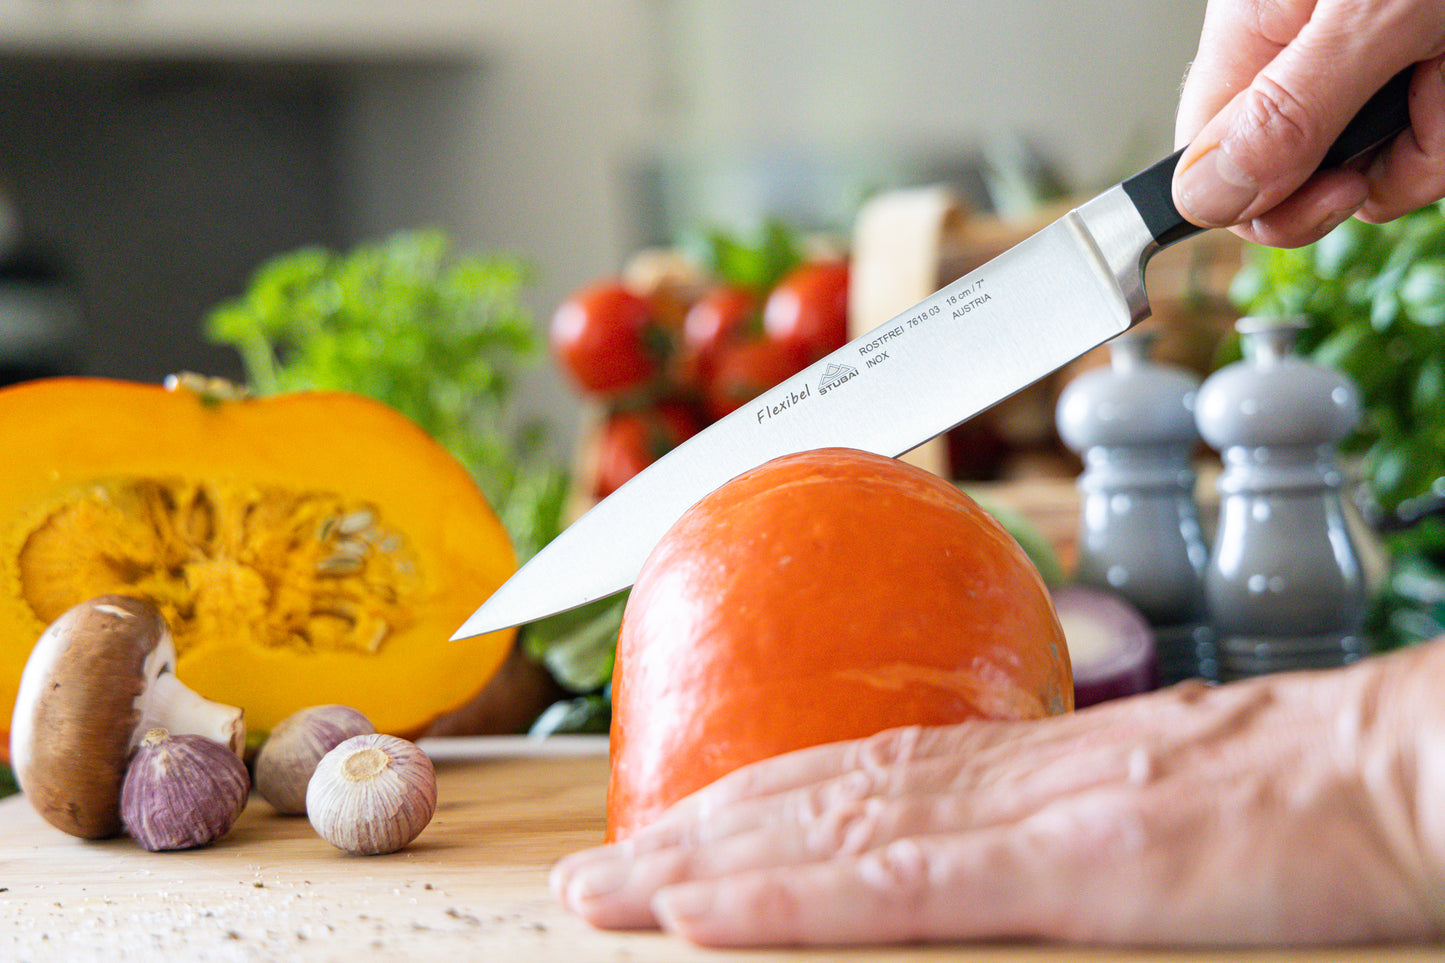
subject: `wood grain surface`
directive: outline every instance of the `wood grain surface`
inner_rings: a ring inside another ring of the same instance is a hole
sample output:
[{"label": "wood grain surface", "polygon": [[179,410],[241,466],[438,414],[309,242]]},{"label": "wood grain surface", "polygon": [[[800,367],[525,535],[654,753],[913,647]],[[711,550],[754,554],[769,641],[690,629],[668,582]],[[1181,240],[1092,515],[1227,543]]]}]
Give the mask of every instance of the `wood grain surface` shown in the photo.
[{"label": "wood grain surface", "polygon": [[978,945],[736,953],[702,950],[657,933],[602,933],[565,914],[546,889],[548,868],[560,855],[601,841],[607,760],[598,751],[509,754],[507,740],[426,741],[438,766],[439,806],[435,820],[409,849],[385,857],[351,857],[333,849],[312,832],[305,818],[282,817],[255,798],[229,835],[208,849],[149,854],[125,838],[86,843],[45,825],[20,796],[0,801],[0,961],[11,963],[110,961],[397,961],[459,963],[470,960],[662,963],[809,960],[889,961],[950,960],[966,963],[1037,963],[1079,960],[1300,963],[1441,960],[1445,949],[1416,947],[1307,951],[1145,953],[1018,945]]}]

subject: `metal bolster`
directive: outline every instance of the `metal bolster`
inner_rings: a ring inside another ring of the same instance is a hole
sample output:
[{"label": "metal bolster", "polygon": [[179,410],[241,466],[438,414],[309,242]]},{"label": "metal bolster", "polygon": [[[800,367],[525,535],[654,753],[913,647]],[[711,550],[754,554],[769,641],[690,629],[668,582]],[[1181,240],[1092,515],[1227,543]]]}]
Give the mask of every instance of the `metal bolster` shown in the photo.
[{"label": "metal bolster", "polygon": [[1144,277],[1146,264],[1159,247],[1136,207],[1121,188],[1116,186],[1081,205],[1066,215],[1064,219],[1100,262],[1101,269],[1113,278],[1128,308],[1132,326],[1150,315],[1150,310]]}]

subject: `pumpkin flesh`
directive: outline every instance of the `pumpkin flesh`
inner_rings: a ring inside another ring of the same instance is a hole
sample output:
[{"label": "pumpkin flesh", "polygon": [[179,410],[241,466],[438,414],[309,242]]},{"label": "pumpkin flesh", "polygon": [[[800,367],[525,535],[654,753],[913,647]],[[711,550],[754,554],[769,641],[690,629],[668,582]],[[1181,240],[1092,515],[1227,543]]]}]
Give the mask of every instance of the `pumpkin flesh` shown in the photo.
[{"label": "pumpkin flesh", "polygon": [[0,706],[7,726],[20,670],[45,625],[76,603],[108,592],[148,598],[162,611],[175,638],[179,678],[207,698],[243,707],[249,729],[263,733],[296,709],[329,701],[355,705],[385,732],[412,732],[473,696],[491,677],[511,646],[511,631],[454,644],[447,639],[473,608],[515,569],[515,558],[503,528],[462,466],[415,425],[386,405],[347,393],[301,393],[261,399],[217,400],[183,389],[79,378],[30,382],[0,391],[0,442],[12,462],[0,479]]}]

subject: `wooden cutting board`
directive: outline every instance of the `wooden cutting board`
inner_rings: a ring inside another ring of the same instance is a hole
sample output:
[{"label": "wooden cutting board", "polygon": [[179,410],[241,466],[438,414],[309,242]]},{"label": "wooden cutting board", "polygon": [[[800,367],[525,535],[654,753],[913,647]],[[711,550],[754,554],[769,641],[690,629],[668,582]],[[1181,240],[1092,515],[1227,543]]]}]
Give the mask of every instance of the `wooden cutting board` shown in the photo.
[{"label": "wooden cutting board", "polygon": [[526,961],[629,961],[633,963],[744,960],[755,963],[801,959],[872,961],[952,960],[967,963],[1057,963],[1062,960],[1217,961],[1421,961],[1442,959],[1441,947],[1308,952],[1204,953],[1127,953],[1026,946],[950,946],[735,953],[701,950],[657,933],[601,933],[565,913],[549,895],[546,872],[558,856],[601,841],[607,764],[598,740],[555,744],[541,754],[524,740],[428,740],[427,748],[438,761],[439,807],[434,821],[410,848],[386,857],[348,857],[315,836],[304,818],[278,816],[264,802],[254,799],[230,834],[212,847],[188,852],[149,854],[126,839],[87,842],[68,837],[45,824],[19,796],[0,803],[0,960],[16,963],[140,960],[189,961]]}]

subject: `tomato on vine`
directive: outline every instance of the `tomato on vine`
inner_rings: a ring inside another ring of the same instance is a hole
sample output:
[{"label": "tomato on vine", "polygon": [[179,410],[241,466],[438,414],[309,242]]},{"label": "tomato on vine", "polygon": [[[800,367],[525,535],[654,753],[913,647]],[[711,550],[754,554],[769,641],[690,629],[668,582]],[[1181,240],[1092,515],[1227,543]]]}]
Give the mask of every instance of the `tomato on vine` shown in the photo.
[{"label": "tomato on vine", "polygon": [[710,378],[716,356],[726,344],[758,335],[761,329],[758,298],[749,290],[738,285],[724,284],[710,289],[693,304],[684,318],[679,363],[679,380],[695,386],[705,385]]},{"label": "tomato on vine", "polygon": [[701,429],[702,417],[692,406],[677,400],[664,400],[653,405],[613,412],[602,425],[597,438],[594,496],[600,499],[610,494],[627,481]]},{"label": "tomato on vine", "polygon": [[708,413],[715,419],[725,416],[799,371],[807,363],[793,345],[765,336],[724,344],[714,357],[711,373],[705,385],[704,394]]},{"label": "tomato on vine", "polygon": [[549,344],[559,364],[578,386],[588,393],[605,397],[614,397],[646,386],[661,374],[665,353],[665,336],[655,325],[649,301],[615,281],[601,281],[576,291],[557,308],[549,328]]},{"label": "tomato on vine", "polygon": [[842,261],[804,263],[787,274],[769,293],[763,309],[763,326],[768,337],[789,344],[810,364],[842,346],[847,342],[847,318],[849,279],[849,265]]}]

